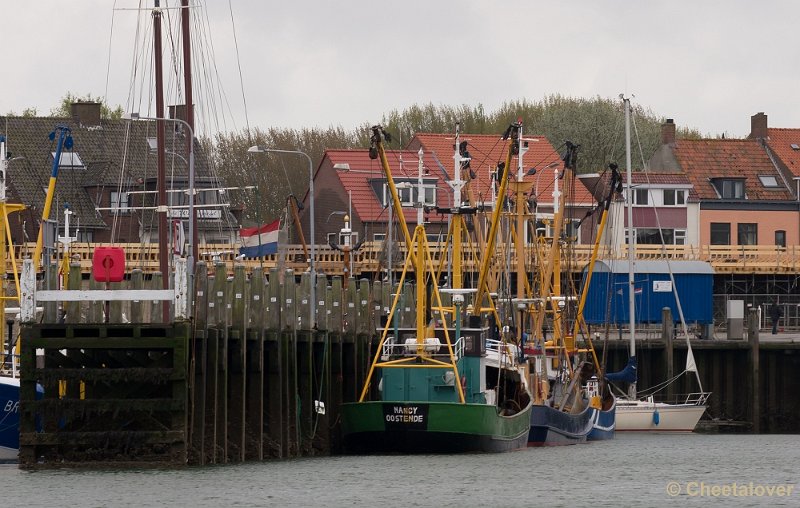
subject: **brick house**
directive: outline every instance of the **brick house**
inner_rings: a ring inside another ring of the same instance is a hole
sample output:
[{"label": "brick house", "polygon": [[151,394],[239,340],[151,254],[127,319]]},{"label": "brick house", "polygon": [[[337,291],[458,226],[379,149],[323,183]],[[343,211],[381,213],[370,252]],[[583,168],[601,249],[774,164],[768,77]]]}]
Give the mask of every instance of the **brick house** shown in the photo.
[{"label": "brick house", "polygon": [[[670,119],[662,127],[662,145],[649,160],[648,165],[653,171],[683,175],[691,186],[687,197],[686,243],[693,245],[793,245],[798,244],[798,205],[790,171],[781,168],[776,157],[763,138],[679,140],[675,136],[675,125]],[[699,205],[695,234],[693,230],[690,205],[696,200]],[[641,192],[636,190],[634,204]]]},{"label": "brick house", "polygon": [[[7,148],[11,153],[8,178],[9,200],[27,205],[27,210],[10,216],[13,243],[36,241],[48,184],[55,155],[56,143],[47,138],[57,125],[69,126],[74,143],[72,150],[64,150],[61,156],[54,198],[49,219],[62,224],[64,207],[67,203],[72,212],[71,227],[79,226],[78,241],[92,243],[132,243],[157,241],[157,223],[154,210],[157,170],[155,151],[156,121],[106,120],[100,118],[100,103],[77,103],[72,105],[72,118],[34,117],[0,117],[0,127],[7,138]],[[188,187],[188,169],[185,133],[172,122],[166,122],[167,175],[171,179],[167,186],[170,205],[188,205],[188,194],[179,191]],[[197,243],[234,242],[238,231],[238,222],[235,212],[224,206],[198,212]],[[200,144],[195,140],[195,184],[197,189],[218,185]],[[171,208],[167,216],[172,220],[187,220],[188,213],[185,209]],[[199,192],[197,203],[212,202],[219,193],[213,192]],[[63,226],[59,226],[59,235],[63,234]]]}]

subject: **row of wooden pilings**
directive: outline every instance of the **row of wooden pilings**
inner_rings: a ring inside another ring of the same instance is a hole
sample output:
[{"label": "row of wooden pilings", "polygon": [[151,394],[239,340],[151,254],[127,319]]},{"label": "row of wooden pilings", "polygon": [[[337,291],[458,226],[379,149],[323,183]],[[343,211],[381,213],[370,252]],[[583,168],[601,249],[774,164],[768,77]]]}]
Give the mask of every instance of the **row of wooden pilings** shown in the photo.
[{"label": "row of wooden pilings", "polygon": [[[170,322],[162,302],[64,302],[61,307],[46,302],[41,322],[22,325],[21,449],[20,463],[23,468],[105,465],[215,464],[340,452],[339,409],[342,402],[358,400],[377,342],[376,328],[384,322],[394,296],[388,284],[376,281],[333,278],[305,273],[296,279],[292,271],[254,269],[249,274],[238,264],[231,275],[221,263],[210,268],[201,262],[195,269],[195,314],[191,321]],[[416,308],[411,284],[405,284],[397,309],[396,326],[413,328]],[[159,274],[146,281],[140,271],[134,271],[127,282],[109,284],[110,289],[161,287]],[[68,284],[73,290],[81,287],[80,266],[73,265]],[[311,301],[311,284],[315,284],[316,301]],[[311,326],[312,308],[316,316],[315,326]],[[90,288],[106,287],[90,281]],[[43,395],[37,395],[37,386],[43,388]]]}]

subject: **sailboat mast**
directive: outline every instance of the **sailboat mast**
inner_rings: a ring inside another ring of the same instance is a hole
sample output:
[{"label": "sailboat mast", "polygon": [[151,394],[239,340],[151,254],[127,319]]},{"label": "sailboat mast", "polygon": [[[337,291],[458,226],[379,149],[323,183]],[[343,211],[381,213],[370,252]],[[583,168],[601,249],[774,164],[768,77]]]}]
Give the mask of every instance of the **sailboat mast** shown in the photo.
[{"label": "sailboat mast", "polygon": [[[184,67],[185,119],[191,130],[187,138],[187,154],[193,154],[192,150],[194,127],[193,100],[192,70],[191,53],[190,22],[189,0],[181,0],[182,30],[182,44]],[[191,248],[192,250],[191,255],[193,260],[197,260],[199,254],[198,245],[199,243],[196,238],[197,218],[197,213],[196,209],[192,208],[192,213],[189,221],[190,239],[192,243]],[[188,198],[194,202],[195,196],[190,195]],[[193,165],[188,170],[193,171]]]},{"label": "sailboat mast", "polygon": [[[167,235],[167,206],[165,146],[165,120],[157,120],[157,186],[158,208],[157,212],[158,222],[159,256],[159,269],[162,273],[163,289],[169,289]],[[162,13],[160,7],[160,0],[154,0],[155,8],[153,12],[155,84],[156,92],[156,118],[164,119],[162,52],[161,25]],[[168,303],[164,301],[164,319],[168,319]]]},{"label": "sailboat mast", "polygon": [[[635,279],[634,272],[635,250],[635,231],[633,225],[632,205],[633,201],[631,158],[630,115],[630,100],[623,97],[625,120],[626,172],[627,187],[626,202],[628,239],[627,243],[628,249],[628,277],[629,289],[628,293],[629,301],[630,357],[634,359],[636,355],[635,346]],[[636,381],[631,383],[629,391],[631,398],[636,398]]]}]

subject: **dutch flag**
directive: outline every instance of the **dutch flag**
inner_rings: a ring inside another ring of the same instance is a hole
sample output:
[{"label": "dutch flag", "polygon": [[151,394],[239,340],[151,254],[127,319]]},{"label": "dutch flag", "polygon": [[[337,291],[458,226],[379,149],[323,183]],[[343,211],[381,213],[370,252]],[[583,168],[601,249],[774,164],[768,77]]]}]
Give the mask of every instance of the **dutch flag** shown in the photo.
[{"label": "dutch flag", "polygon": [[242,246],[239,251],[240,255],[247,258],[255,258],[277,253],[279,226],[280,220],[276,219],[274,222],[257,227],[249,228],[241,228],[240,233]]}]

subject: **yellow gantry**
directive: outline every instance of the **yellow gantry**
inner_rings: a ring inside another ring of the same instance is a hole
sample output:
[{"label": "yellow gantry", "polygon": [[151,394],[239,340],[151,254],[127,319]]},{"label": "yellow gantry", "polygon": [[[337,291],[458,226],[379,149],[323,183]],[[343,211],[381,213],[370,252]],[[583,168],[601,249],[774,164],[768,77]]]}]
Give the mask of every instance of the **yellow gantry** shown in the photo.
[{"label": "yellow gantry", "polygon": [[[376,368],[437,368],[448,367],[452,369],[456,379],[460,379],[454,351],[449,335],[447,322],[436,279],[432,281],[432,293],[443,327],[445,342],[450,362],[445,362],[432,358],[425,350],[425,339],[428,334],[428,327],[425,318],[427,307],[426,278],[435,273],[433,262],[428,246],[424,226],[417,223],[413,237],[409,232],[403,210],[386,156],[383,144],[385,134],[380,126],[374,126],[372,130],[372,148],[381,162],[398,220],[406,242],[408,253],[389,315],[358,401],[363,403]],[[380,362],[381,355],[401,294],[404,281],[410,267],[415,270],[416,294],[416,356],[396,360]],[[460,403],[466,403],[462,383],[455,382]]]}]

